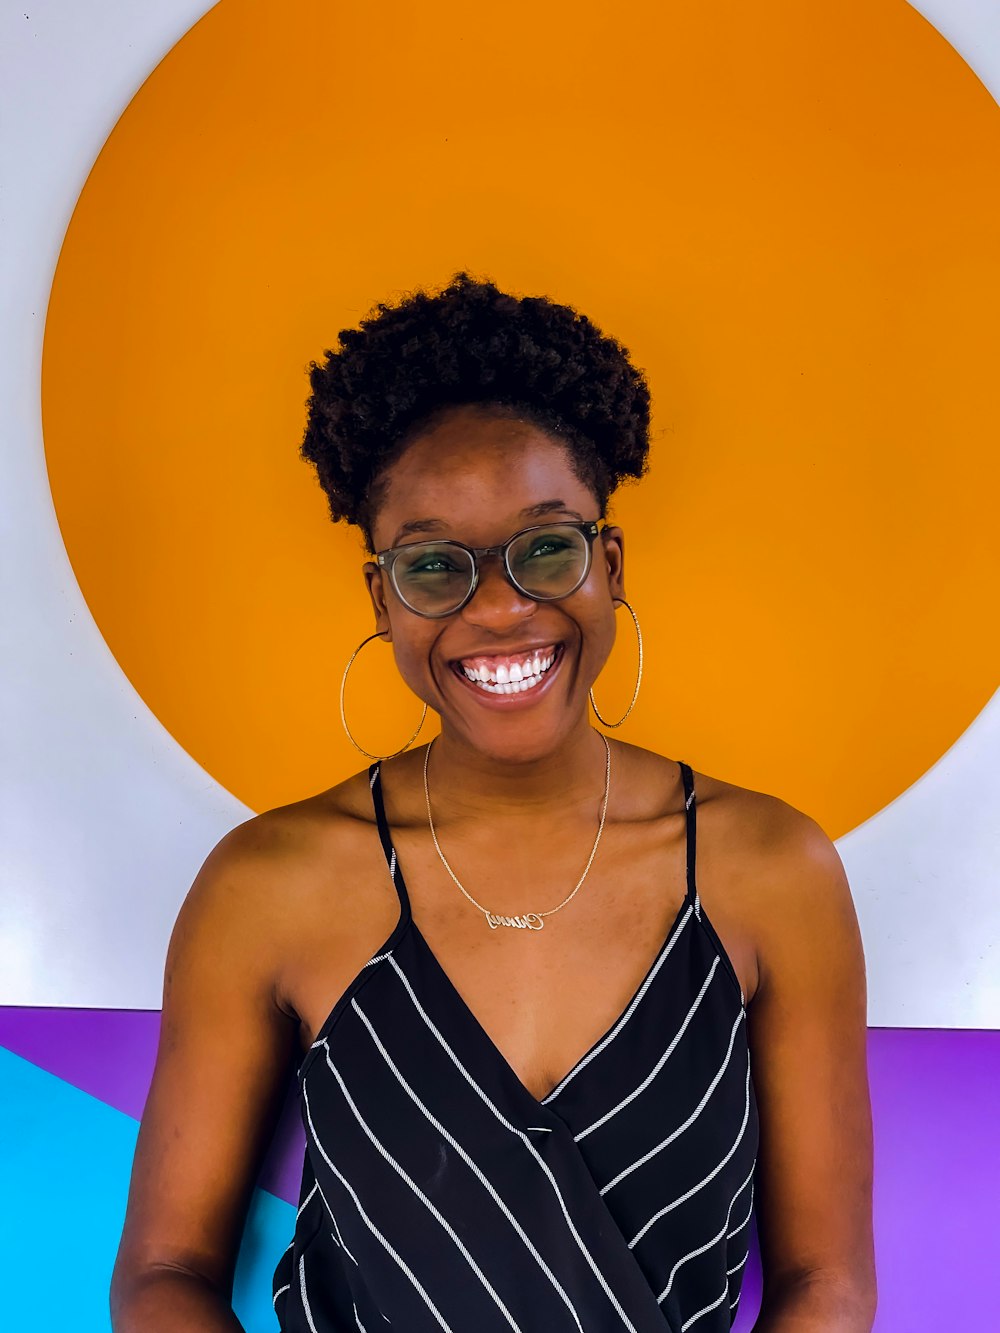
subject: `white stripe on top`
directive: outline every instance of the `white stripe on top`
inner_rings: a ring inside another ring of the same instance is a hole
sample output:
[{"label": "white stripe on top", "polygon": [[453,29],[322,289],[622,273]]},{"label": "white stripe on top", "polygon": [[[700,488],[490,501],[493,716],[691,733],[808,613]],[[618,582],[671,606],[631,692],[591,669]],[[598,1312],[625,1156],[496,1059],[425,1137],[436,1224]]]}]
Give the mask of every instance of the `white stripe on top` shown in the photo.
[{"label": "white stripe on top", "polygon": [[633,1013],[640,1004],[659,971],[674,948],[689,920],[693,909],[689,905],[629,1005],[606,1035],[560,1082],[551,1092],[541,1099],[542,1104],[546,1104],[556,1097],[587,1065],[610,1044],[624,1027]]},{"label": "white stripe on top", "polygon": [[461,1144],[433,1114],[416,1093],[392,1060],[368,1017],[358,1005],[356,1000],[352,1000],[352,1004],[396,1079],[421,1112],[442,1136],[451,1144],[466,1163],[513,1227],[568,1309],[580,1333],[585,1332],[570,1298],[528,1236],[524,1229],[488,1179]]},{"label": "white stripe on top", "polygon": [[356,1192],[330,1158],[318,1136],[311,1115],[306,1087],[303,1082],[302,1092],[310,1135],[323,1159],[351,1196],[362,1220],[386,1251],[408,1278],[440,1326],[449,1333],[453,1332],[414,1273],[372,1221],[364,1209]]},{"label": "white stripe on top", "polygon": [[738,1013],[731,1030],[728,1047],[724,1059],[698,1104],[686,1120],[650,1150],[621,1171],[600,1189],[602,1196],[671,1143],[698,1119],[723,1076],[732,1056],[737,1030],[744,1017],[742,1008]]},{"label": "white stripe on top", "polygon": [[748,1061],[746,1080],[746,1106],[740,1130],[733,1144],[720,1161],[700,1182],[656,1212],[629,1242],[629,1248],[633,1248],[654,1223],[686,1201],[701,1190],[714,1178],[733,1155],[741,1142],[748,1122],[750,1102],[750,1067]]},{"label": "white stripe on top", "polygon": [[605,1292],[629,1333],[637,1332],[587,1247],[581,1238],[552,1172],[527,1135],[507,1120],[464,1066],[420,1003],[409,980],[394,957],[390,955],[389,962],[403,983],[415,1008],[442,1048],[468,1083],[503,1125],[522,1140],[529,1152],[535,1159],[552,1187],[567,1225],[580,1251]]},{"label": "white stripe on top", "polygon": [[628,1105],[645,1090],[661,1070],[681,1039],[698,1009],[710,984],[719,964],[719,960],[717,956],[713,960],[707,976],[677,1032],[647,1077],[627,1096],[604,1115],[583,1130],[573,1136],[574,1140],[578,1142],[606,1123],[623,1108]]},{"label": "white stripe on top", "polygon": [[522,1333],[519,1326],[486,1276],[454,1229],[430,1198],[426,1195],[375,1135],[358,1109],[339,1070],[331,1058],[328,1046],[325,1052],[326,1063],[334,1075],[356,1120],[375,1148],[436,1219],[462,1254],[466,1261],[499,1308],[509,1326],[518,1333]]}]

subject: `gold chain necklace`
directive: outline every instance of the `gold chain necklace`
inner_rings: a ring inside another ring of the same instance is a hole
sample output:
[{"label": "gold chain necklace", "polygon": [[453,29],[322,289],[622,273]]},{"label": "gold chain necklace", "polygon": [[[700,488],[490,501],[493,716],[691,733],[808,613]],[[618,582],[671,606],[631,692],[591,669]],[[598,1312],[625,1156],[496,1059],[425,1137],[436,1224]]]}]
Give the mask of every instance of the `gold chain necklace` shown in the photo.
[{"label": "gold chain necklace", "polygon": [[606,736],[600,733],[606,749],[606,763],[605,786],[598,831],[585,868],[575,887],[558,906],[542,913],[524,913],[513,917],[496,914],[483,907],[467,891],[455,875],[442,851],[433,825],[428,782],[428,761],[433,739],[426,748],[423,770],[424,789],[429,825],[436,850],[447,872],[466,898],[484,914],[491,929],[503,926],[525,929],[541,929],[544,925],[544,917],[554,914],[571,900],[583,883],[590,869],[603,832],[610,788],[610,747]]}]

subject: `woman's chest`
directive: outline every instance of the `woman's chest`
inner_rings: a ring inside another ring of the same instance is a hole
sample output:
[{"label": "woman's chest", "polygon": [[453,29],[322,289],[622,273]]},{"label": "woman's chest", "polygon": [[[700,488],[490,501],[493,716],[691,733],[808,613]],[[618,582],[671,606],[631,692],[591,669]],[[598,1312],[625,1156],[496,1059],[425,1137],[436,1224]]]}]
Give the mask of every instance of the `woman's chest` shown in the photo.
[{"label": "woman's chest", "polygon": [[[495,917],[545,912],[540,930],[493,925],[450,880],[426,843],[397,834],[396,849],[405,872],[411,911],[431,973],[534,1098],[546,1095],[619,1018],[647,977],[685,910],[687,870],[683,827],[673,826],[608,838],[604,865],[597,863],[574,894],[574,884],[558,883],[540,867],[529,877],[520,866],[517,892],[510,889],[510,872],[499,867],[466,890]],[[337,1003],[396,930],[402,908],[384,866],[356,866],[351,894],[343,894],[340,912],[310,910],[294,935],[294,955],[283,968],[286,1001],[299,1017],[301,1050],[307,1051]],[[727,868],[702,853],[697,870],[701,899],[748,1002],[757,985],[752,923],[741,919],[739,904],[727,900]]]}]

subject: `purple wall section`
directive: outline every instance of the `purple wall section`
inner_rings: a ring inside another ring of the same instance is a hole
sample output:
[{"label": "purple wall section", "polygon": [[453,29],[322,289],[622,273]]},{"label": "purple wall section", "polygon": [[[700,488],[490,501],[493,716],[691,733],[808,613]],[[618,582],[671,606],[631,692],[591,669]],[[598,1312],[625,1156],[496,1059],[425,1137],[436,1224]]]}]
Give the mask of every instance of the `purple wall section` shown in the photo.
[{"label": "purple wall section", "polygon": [[1000,1263],[1000,1030],[871,1029],[869,1033],[869,1066],[875,1133],[875,1202],[876,1252],[880,1290],[878,1333],[928,1329],[975,1333],[1000,1328],[996,1278]]},{"label": "purple wall section", "polygon": [[[1000,1254],[1000,1031],[869,1030],[869,1064],[875,1132],[875,1217],[880,1296],[877,1333],[907,1333],[916,1328],[987,1330],[996,1314],[992,1288]],[[160,1016],[157,1012],[0,1008],[0,1045],[137,1119],[142,1112],[155,1058]],[[294,1079],[290,1080],[282,1118],[257,1183],[290,1203],[296,1201],[304,1142],[298,1112]],[[749,1266],[737,1329],[746,1329],[759,1300],[759,1269]]]},{"label": "purple wall section", "polygon": [[[137,1120],[141,1118],[155,1062],[160,1022],[160,1011],[146,1011],[0,1007],[0,1045]],[[258,1178],[258,1185],[289,1202],[297,1202],[304,1143],[294,1080],[291,1076],[279,1124]]]}]

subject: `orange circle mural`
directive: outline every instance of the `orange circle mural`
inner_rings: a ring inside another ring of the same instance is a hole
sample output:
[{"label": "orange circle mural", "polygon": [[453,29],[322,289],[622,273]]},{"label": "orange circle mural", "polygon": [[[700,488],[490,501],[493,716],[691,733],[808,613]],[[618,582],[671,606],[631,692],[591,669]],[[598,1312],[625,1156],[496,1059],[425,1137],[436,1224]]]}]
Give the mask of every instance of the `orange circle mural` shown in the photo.
[{"label": "orange circle mural", "polygon": [[[364,556],[357,531],[332,525],[312,470],[299,459],[308,365],[378,301],[444,282],[462,266],[509,289],[570,302],[623,342],[651,379],[654,433],[650,477],[619,492],[611,514],[626,530],[626,593],[641,618],[646,652],[642,692],[622,735],[729,780],[783,795],[838,837],[911,785],[967,727],[998,686],[996,378],[1000,277],[1000,110],[962,60],[904,0],[729,5],[552,3],[472,10],[466,4],[355,6],[222,0],[168,53],[125,110],[89,176],[67,231],[48,308],[43,365],[43,422],[52,495],[71,562],[92,613],[121,668],[176,741],[253,810],[319,791],[365,764],[340,730],[337,691],[346,659],[374,624],[360,569]],[[373,643],[355,666],[347,696],[353,730],[368,750],[395,750],[415,727],[421,705],[396,676],[390,649]],[[594,688],[604,714],[617,717],[630,696],[635,638],[623,612],[614,657]]]}]

